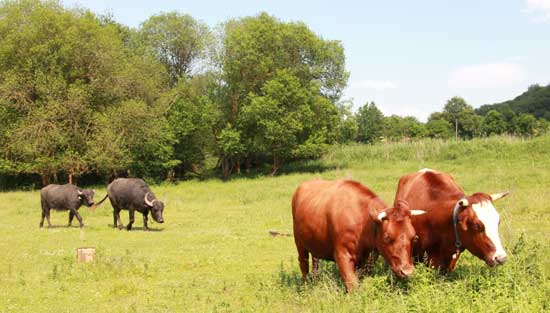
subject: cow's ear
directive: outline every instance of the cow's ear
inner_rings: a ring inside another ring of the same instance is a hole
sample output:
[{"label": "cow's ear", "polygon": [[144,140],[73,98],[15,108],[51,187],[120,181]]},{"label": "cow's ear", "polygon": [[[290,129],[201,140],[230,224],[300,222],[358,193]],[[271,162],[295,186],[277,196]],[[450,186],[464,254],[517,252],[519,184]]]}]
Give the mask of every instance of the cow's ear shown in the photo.
[{"label": "cow's ear", "polygon": [[468,224],[466,220],[467,219],[462,219],[464,220],[459,220],[458,224],[459,224],[460,229],[464,231],[465,233],[468,229]]}]

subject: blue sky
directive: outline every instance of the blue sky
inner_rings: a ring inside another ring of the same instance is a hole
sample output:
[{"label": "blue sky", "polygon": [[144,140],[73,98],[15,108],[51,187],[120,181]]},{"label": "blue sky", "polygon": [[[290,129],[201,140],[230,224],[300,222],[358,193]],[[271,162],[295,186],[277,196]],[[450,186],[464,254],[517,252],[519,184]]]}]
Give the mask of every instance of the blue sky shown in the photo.
[{"label": "blue sky", "polygon": [[314,32],[327,39],[340,40],[345,48],[347,69],[351,74],[344,98],[353,99],[356,108],[368,101],[374,101],[385,114],[412,115],[424,121],[431,112],[441,110],[446,100],[453,96],[461,96],[474,107],[511,99],[526,90],[529,85],[537,83],[545,85],[550,84],[550,0],[416,1],[289,1],[285,0],[273,1],[234,0],[228,1],[203,1],[87,0],[62,0],[69,7],[78,5],[100,13],[112,13],[117,21],[136,28],[151,15],[174,10],[189,14],[213,27],[229,18],[253,15],[265,11],[285,21],[304,21]]}]

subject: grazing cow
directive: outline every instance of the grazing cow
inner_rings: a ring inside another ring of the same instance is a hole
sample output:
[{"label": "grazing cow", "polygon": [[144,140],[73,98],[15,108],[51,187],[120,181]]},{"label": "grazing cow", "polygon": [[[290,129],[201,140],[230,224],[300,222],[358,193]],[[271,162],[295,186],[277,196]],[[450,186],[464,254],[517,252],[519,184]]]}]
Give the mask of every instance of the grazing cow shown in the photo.
[{"label": "grazing cow", "polygon": [[80,228],[84,226],[82,219],[78,211],[81,205],[84,205],[88,207],[94,206],[94,202],[93,198],[94,194],[94,190],[87,189],[83,189],[71,184],[60,185],[54,184],[50,184],[41,189],[40,193],[41,195],[41,200],[42,214],[39,226],[43,228],[44,218],[47,218],[48,226],[51,227],[50,216],[50,211],[52,208],[60,211],[65,210],[69,210],[69,217],[68,226],[71,226],[73,218],[76,217],[80,224]]},{"label": "grazing cow", "polygon": [[148,213],[151,212],[151,216],[157,223],[164,223],[163,216],[164,204],[156,198],[146,183],[141,179],[134,179],[118,178],[108,185],[108,195],[100,201],[98,205],[102,203],[108,197],[113,208],[114,228],[118,227],[120,229],[124,228],[120,216],[120,212],[123,208],[129,211],[129,222],[125,228],[130,231],[134,222],[134,213],[137,211],[143,214],[143,223],[145,231],[149,230],[147,223],[148,221]]},{"label": "grazing cow", "polygon": [[422,211],[410,211],[406,202],[400,202],[392,208],[388,208],[386,204],[375,194],[365,186],[356,181],[348,180],[327,181],[323,180],[311,180],[301,184],[294,193],[292,203],[294,234],[303,281],[306,280],[309,269],[309,253],[313,258],[313,272],[317,271],[318,259],[333,260],[337,263],[339,270],[348,292],[357,286],[358,280],[354,270],[365,266],[371,253],[380,253],[389,264],[396,275],[404,278],[412,274],[414,270],[411,255],[411,241],[415,240],[416,234],[411,222],[411,214],[422,214]]},{"label": "grazing cow", "polygon": [[419,239],[413,248],[413,254],[417,260],[424,259],[428,265],[449,272],[453,270],[460,254],[466,249],[479,258],[485,261],[488,266],[493,266],[505,263],[507,257],[500,240],[498,230],[500,219],[499,214],[493,206],[493,202],[507,195],[507,192],[490,195],[485,193],[477,193],[467,196],[451,175],[433,170],[426,169],[407,175],[400,178],[395,199],[396,203],[403,200],[408,202],[411,208],[425,210],[427,214],[412,218],[413,224]]}]

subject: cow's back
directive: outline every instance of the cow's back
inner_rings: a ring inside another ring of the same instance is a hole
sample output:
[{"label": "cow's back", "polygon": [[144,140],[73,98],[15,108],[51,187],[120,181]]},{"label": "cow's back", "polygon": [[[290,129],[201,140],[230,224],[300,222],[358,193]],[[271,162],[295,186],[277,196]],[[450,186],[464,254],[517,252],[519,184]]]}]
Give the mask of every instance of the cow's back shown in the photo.
[{"label": "cow's back", "polygon": [[385,204],[369,190],[357,182],[347,180],[327,181],[318,179],[302,183],[293,195],[292,206],[295,240],[316,258],[332,260],[336,246],[345,242],[351,244],[359,245],[360,238],[365,231],[364,227],[369,217],[368,210],[372,209],[379,210],[384,208]]},{"label": "cow's back", "polygon": [[[400,200],[406,200],[412,209],[417,209],[429,212],[439,208],[438,204],[451,200],[455,201],[461,197],[464,193],[463,189],[459,186],[451,175],[433,170],[426,169],[406,175],[400,178],[395,198],[394,205]],[[427,216],[417,217],[420,218],[427,218]]]}]

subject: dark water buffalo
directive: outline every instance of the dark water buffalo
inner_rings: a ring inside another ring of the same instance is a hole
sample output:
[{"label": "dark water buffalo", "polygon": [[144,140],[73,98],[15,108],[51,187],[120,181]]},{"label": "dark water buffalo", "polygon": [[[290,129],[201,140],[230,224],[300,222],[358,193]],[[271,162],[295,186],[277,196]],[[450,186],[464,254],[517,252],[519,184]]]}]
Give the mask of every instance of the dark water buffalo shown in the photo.
[{"label": "dark water buffalo", "polygon": [[[127,230],[131,230],[134,219],[134,213],[137,211],[143,214],[144,230],[149,230],[147,223],[148,219],[148,213],[150,212],[153,219],[159,223],[164,223],[163,216],[164,203],[158,200],[145,182],[141,179],[133,179],[120,178],[115,180],[108,185],[108,196],[113,208],[114,226],[116,228],[118,223],[119,230],[124,227],[120,218],[120,212],[123,208],[129,211],[129,222],[126,226]],[[106,199],[104,197],[98,204],[98,205]]]},{"label": "dark water buffalo", "polygon": [[68,226],[71,226],[73,218],[76,216],[80,224],[80,228],[84,226],[82,218],[78,212],[78,210],[82,204],[88,207],[94,206],[94,202],[93,198],[94,194],[94,190],[87,189],[83,189],[71,184],[59,185],[55,184],[51,184],[41,189],[41,198],[42,214],[39,226],[43,228],[44,218],[47,218],[48,226],[51,227],[50,216],[50,209],[63,210],[69,210],[69,217]]},{"label": "dark water buffalo", "polygon": [[427,256],[427,265],[449,272],[453,270],[461,253],[466,249],[490,266],[500,265],[506,262],[507,256],[500,239],[498,228],[500,217],[494,206],[493,202],[507,195],[507,192],[492,194],[478,192],[468,196],[450,174],[428,169],[417,172],[406,175],[400,178],[395,201],[407,201],[412,208],[424,210],[427,214],[413,218],[412,221],[419,238],[413,249],[413,255],[418,259],[423,259]]},{"label": "dark water buffalo", "polygon": [[412,274],[414,269],[411,254],[411,243],[417,238],[411,222],[411,215],[423,214],[423,211],[410,211],[405,200],[390,208],[375,194],[365,186],[356,181],[348,180],[327,181],[318,179],[302,183],[295,192],[292,201],[294,234],[303,281],[306,279],[309,269],[309,253],[313,258],[314,273],[318,266],[318,259],[332,260],[336,261],[347,290],[350,291],[357,286],[358,282],[355,272],[356,268],[365,267],[371,253],[380,253],[389,264],[394,273],[400,277],[406,277]]}]

